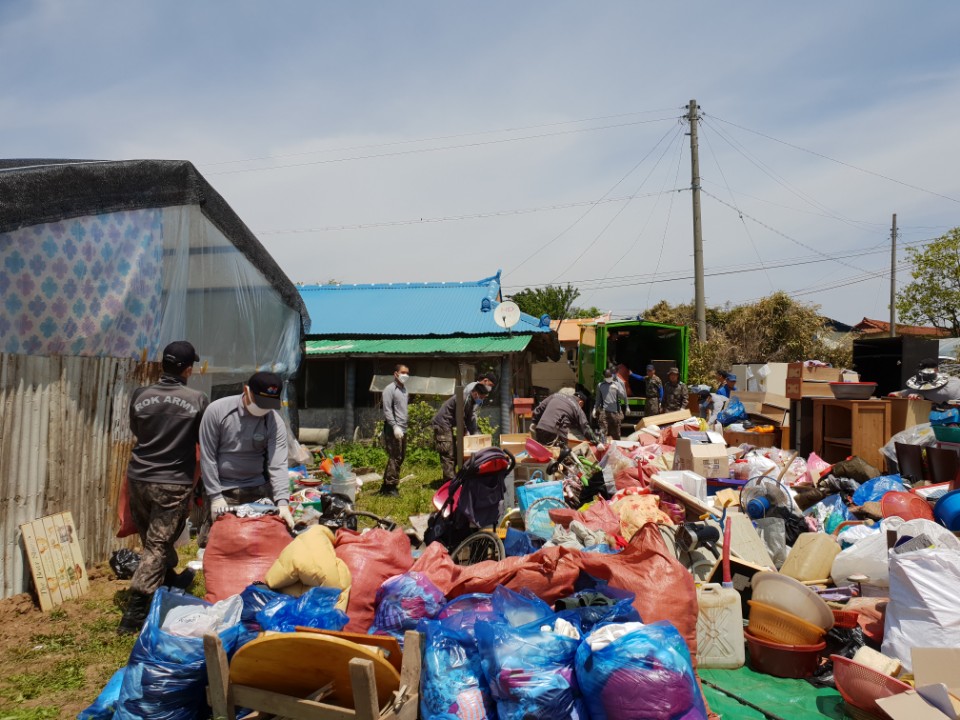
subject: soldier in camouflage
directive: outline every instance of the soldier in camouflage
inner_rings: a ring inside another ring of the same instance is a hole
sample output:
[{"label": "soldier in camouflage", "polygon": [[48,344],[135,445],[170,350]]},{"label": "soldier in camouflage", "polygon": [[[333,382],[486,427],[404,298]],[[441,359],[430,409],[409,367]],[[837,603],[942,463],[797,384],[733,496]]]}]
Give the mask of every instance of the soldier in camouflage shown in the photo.
[{"label": "soldier in camouflage", "polygon": [[679,381],[679,371],[677,367],[671,367],[668,372],[667,382],[663,388],[663,412],[674,412],[688,407],[689,391],[685,383]]},{"label": "soldier in camouflage", "polygon": [[647,417],[660,414],[661,402],[663,398],[663,385],[662,381],[656,374],[655,367],[650,363],[646,368],[645,387],[645,401],[644,416]]}]

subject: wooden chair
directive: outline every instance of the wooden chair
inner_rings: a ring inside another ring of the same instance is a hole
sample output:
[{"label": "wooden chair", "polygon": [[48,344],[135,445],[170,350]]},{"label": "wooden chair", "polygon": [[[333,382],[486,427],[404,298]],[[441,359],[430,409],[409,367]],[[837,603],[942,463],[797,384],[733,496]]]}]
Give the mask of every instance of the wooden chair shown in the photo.
[{"label": "wooden chair", "polygon": [[950,483],[950,489],[956,488],[960,469],[960,456],[954,449],[941,448],[930,446],[926,448],[928,464],[930,472],[930,478],[933,484]]},{"label": "wooden chair", "polygon": [[923,449],[921,446],[895,442],[895,449],[900,476],[916,483],[926,479],[927,474],[923,456]]},{"label": "wooden chair", "polygon": [[[421,642],[419,633],[407,631],[400,671],[381,654],[383,637],[355,635],[356,642],[347,638],[351,633],[297,632],[289,633],[266,633],[240,648],[229,663],[220,638],[210,633],[203,638],[209,682],[208,697],[215,719],[235,720],[235,706],[256,711],[246,717],[256,720],[276,716],[293,720],[417,720],[421,661]],[[364,642],[364,638],[375,638],[381,642]]]}]

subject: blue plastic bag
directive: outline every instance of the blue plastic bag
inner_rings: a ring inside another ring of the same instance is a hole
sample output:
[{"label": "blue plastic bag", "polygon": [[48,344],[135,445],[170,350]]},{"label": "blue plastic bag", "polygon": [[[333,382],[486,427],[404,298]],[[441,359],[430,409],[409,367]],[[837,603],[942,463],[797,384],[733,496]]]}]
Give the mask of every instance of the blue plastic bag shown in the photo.
[{"label": "blue plastic bag", "polygon": [[[114,720],[140,720],[145,717],[154,720],[195,720],[210,716],[205,695],[207,676],[202,638],[174,636],[162,630],[161,625],[168,612],[174,608],[186,605],[210,606],[211,604],[195,597],[174,592],[161,588],[155,593],[146,622],[134,646],[124,673]],[[243,627],[241,622],[221,632],[219,636],[228,655],[236,649]]]},{"label": "blue plastic bag", "polygon": [[256,618],[256,614],[272,601],[280,597],[288,598],[291,597],[272,590],[264,584],[252,584],[245,588],[240,594],[243,605],[241,616],[241,622],[248,626],[260,627]]},{"label": "blue plastic bag", "polygon": [[717,420],[721,425],[726,426],[737,422],[741,422],[747,420],[748,416],[745,408],[739,398],[734,398],[729,401],[722,411],[717,415]]},{"label": "blue plastic bag", "polygon": [[803,514],[815,517],[820,523],[825,533],[831,534],[841,522],[856,519],[838,493],[828,496],[806,510]]},{"label": "blue plastic bag", "polygon": [[390,635],[396,638],[403,648],[404,634],[406,630],[415,630],[421,620],[434,619],[446,603],[445,595],[422,573],[412,571],[389,578],[378,589],[376,597],[376,610],[373,624],[369,630],[369,634]]},{"label": "blue plastic bag", "polygon": [[[558,616],[581,628],[583,633],[589,633],[596,626],[602,623],[642,622],[641,617],[633,605],[635,594],[626,590],[612,587],[605,581],[582,572],[575,584],[575,594],[554,603]],[[601,597],[611,601],[607,604],[592,604],[602,602]]]},{"label": "blue plastic bag", "polygon": [[[589,635],[580,645],[576,654],[576,674],[591,720],[634,720],[641,718],[672,720],[706,720],[706,710],[695,678],[687,645],[677,630],[669,623],[660,622],[640,626],[595,652],[591,647]],[[593,633],[616,627],[606,625]]]},{"label": "blue plastic bag", "polygon": [[[541,629],[539,622],[520,627],[513,627],[505,622],[477,622],[476,633],[484,672],[496,703],[498,720],[567,720],[580,717],[578,688],[575,677],[574,663],[580,640]],[[542,618],[541,622],[552,626],[557,617],[551,614],[550,618]]]},{"label": "blue plastic bag", "polygon": [[92,704],[78,714],[77,720],[111,720],[114,716],[126,668],[122,668],[114,673],[104,688]]},{"label": "blue plastic bag", "polygon": [[506,536],[503,541],[505,552],[507,557],[523,556],[535,553],[543,544],[543,539],[529,533],[508,526],[506,532]]},{"label": "blue plastic bag", "polygon": [[880,476],[867,481],[860,486],[854,493],[852,497],[853,505],[860,506],[867,502],[879,502],[883,496],[888,492],[895,491],[905,491],[906,489],[902,483],[899,473],[894,475]]},{"label": "blue plastic bag", "polygon": [[341,593],[340,588],[322,587],[313,587],[298,598],[280,594],[256,613],[256,620],[264,630],[291,632],[298,626],[339,631],[349,622],[348,615],[335,607]]},{"label": "blue plastic bag", "polygon": [[[452,720],[468,718],[472,720],[495,720],[497,716],[487,680],[484,676],[479,652],[474,634],[477,618],[483,616],[489,618],[490,613],[479,613],[467,609],[453,612],[443,620],[426,620],[421,622],[420,629],[425,635],[421,676],[421,690],[420,713],[422,720]],[[468,604],[462,604],[460,608],[468,608]]]},{"label": "blue plastic bag", "polygon": [[514,627],[519,627],[552,618],[554,614],[553,609],[529,590],[525,588],[519,593],[498,585],[493,592],[492,603],[494,614],[508,624]]}]

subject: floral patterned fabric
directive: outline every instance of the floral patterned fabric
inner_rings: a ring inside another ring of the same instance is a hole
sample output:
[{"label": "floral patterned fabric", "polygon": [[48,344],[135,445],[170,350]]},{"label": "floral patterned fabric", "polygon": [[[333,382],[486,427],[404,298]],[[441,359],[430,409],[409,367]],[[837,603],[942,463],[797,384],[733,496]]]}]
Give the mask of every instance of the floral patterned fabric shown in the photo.
[{"label": "floral patterned fabric", "polygon": [[158,352],[162,288],[163,235],[160,209],[146,209],[70,219],[0,233],[0,352],[17,354],[127,357],[140,357],[144,349],[151,358]]}]

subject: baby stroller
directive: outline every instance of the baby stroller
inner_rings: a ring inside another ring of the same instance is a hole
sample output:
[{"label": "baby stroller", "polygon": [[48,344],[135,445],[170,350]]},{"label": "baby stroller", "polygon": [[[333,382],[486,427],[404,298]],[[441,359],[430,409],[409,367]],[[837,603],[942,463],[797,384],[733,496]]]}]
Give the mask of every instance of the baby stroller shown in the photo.
[{"label": "baby stroller", "polygon": [[515,466],[515,460],[509,452],[495,447],[479,450],[465,461],[454,479],[440,488],[434,497],[434,504],[437,510],[431,514],[423,541],[428,545],[435,541],[444,544],[456,565],[469,565],[486,560],[502,560],[505,556],[503,544],[495,529],[501,515],[505,491],[505,479]]}]

